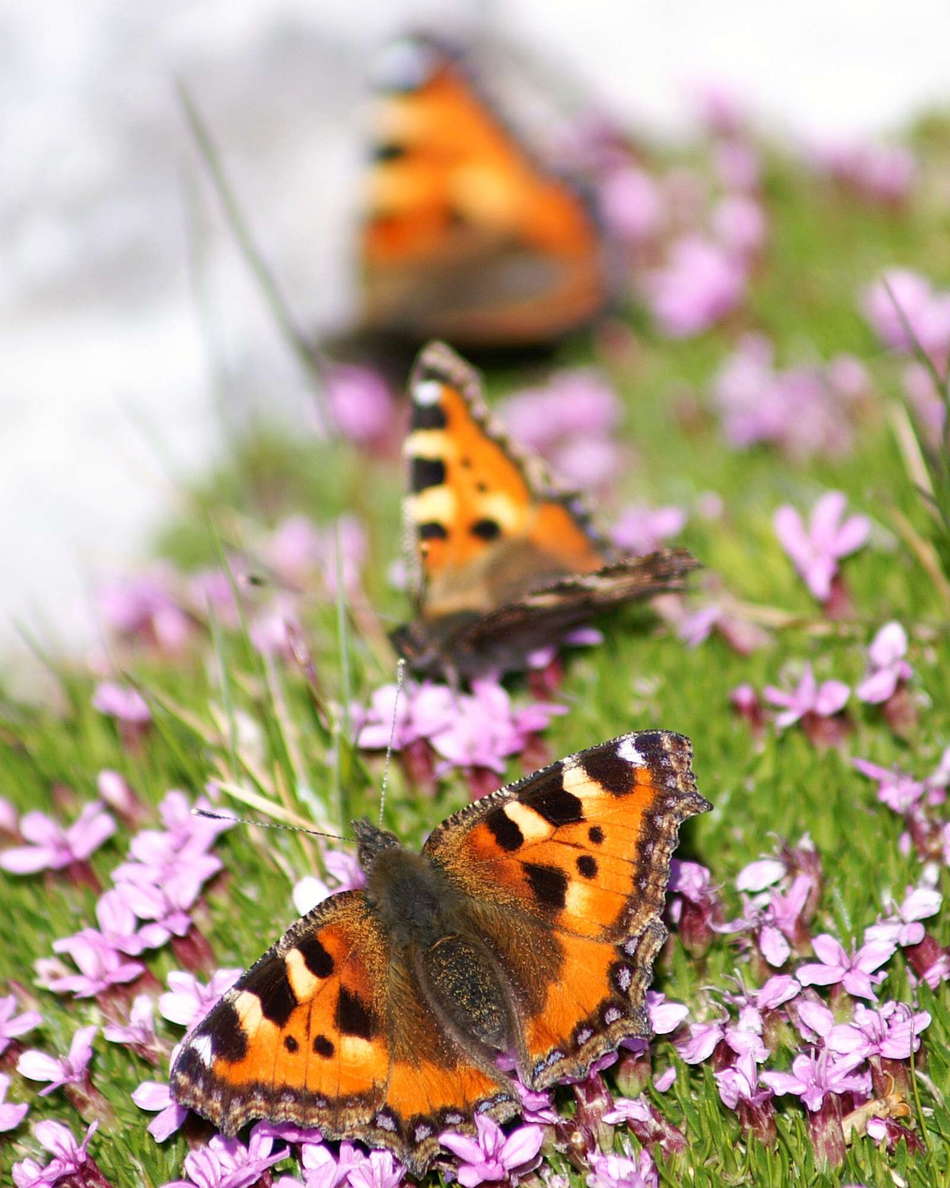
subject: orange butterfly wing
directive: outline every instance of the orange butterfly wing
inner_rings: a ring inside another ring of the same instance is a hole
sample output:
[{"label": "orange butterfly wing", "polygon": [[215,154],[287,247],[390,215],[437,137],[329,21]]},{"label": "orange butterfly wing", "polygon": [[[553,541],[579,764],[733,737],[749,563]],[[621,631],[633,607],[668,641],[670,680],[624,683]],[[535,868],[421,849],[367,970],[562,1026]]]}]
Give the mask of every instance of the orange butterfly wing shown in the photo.
[{"label": "orange butterfly wing", "polygon": [[462,810],[433,833],[424,849],[464,892],[473,909],[474,924],[494,947],[500,965],[513,980],[516,994],[524,1002],[522,1078],[539,1089],[565,1076],[582,1076],[597,1057],[612,1049],[623,1036],[650,1034],[644,1004],[654,957],[667,935],[661,921],[672,854],[682,820],[711,806],[696,791],[689,740],[669,732],[647,731],[622,737],[567,758]]},{"label": "orange butterfly wing", "polygon": [[351,891],[331,897],[293,925],[278,943],[245,973],[183,1042],[173,1063],[170,1086],[174,1099],[208,1117],[225,1133],[234,1133],[248,1120],[261,1117],[319,1128],[328,1138],[360,1137],[371,1145],[390,1147],[419,1174],[438,1149],[438,1134],[447,1127],[468,1125],[476,1107],[503,1119],[518,1111],[505,1077],[476,1066],[448,1036],[408,968],[402,967],[394,978],[389,944],[361,891]]},{"label": "orange butterfly wing", "polygon": [[411,566],[415,569],[418,620],[394,634],[395,646],[418,668],[438,670],[448,660],[462,675],[519,662],[527,652],[551,642],[603,608],[678,587],[697,562],[684,550],[666,550],[640,558],[614,557],[610,548],[592,529],[581,497],[557,487],[538,458],[517,452],[492,419],[483,401],[477,373],[449,347],[436,341],[422,350],[411,375],[412,417],[404,449],[409,463],[409,489],[405,512]]},{"label": "orange butterfly wing", "polygon": [[477,94],[455,56],[434,41],[419,37],[398,43],[390,50],[389,84],[376,109],[374,164],[368,179],[367,212],[361,248],[366,327],[422,339],[438,334],[461,343],[485,345],[545,341],[589,320],[605,303],[606,289],[599,233],[582,200],[566,182],[540,169]]}]

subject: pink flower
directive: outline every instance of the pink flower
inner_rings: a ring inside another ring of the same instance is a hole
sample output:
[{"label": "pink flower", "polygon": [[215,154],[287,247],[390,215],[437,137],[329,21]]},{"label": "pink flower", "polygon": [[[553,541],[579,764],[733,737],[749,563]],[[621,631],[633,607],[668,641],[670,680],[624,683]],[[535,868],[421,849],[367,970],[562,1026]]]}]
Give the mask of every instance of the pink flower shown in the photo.
[{"label": "pink flower", "polygon": [[501,408],[502,418],[512,437],[525,448],[542,455],[563,482],[585,489],[606,484],[616,475],[622,465],[623,455],[617,444],[615,433],[623,408],[612,387],[596,373],[580,370],[555,372],[544,388],[525,390],[509,398]]},{"label": "pink flower", "polygon": [[146,968],[139,961],[126,959],[102,934],[93,929],[83,929],[79,933],[54,941],[53,948],[55,952],[68,954],[79,969],[79,973],[50,977],[46,984],[55,993],[70,993],[78,997],[94,997],[113,986],[128,983],[141,975]]},{"label": "pink flower", "polygon": [[481,1113],[475,1116],[476,1136],[472,1136],[446,1131],[439,1136],[440,1143],[457,1156],[460,1162],[457,1174],[459,1183],[465,1188],[474,1188],[486,1182],[507,1180],[512,1173],[526,1171],[535,1164],[544,1136],[543,1128],[536,1125],[519,1126],[508,1137],[495,1120]]},{"label": "pink flower", "polygon": [[154,1001],[145,994],[136,996],[131,1005],[128,1024],[109,1023],[105,1025],[103,1033],[107,1041],[124,1044],[140,1051],[153,1049],[157,1043],[154,1027]]},{"label": "pink flower", "polygon": [[402,1166],[389,1151],[374,1150],[361,1158],[357,1157],[347,1173],[347,1183],[350,1188],[395,1188],[403,1181],[404,1173]]},{"label": "pink flower", "polygon": [[17,1001],[13,994],[0,997],[0,1056],[7,1048],[11,1040],[40,1025],[43,1021],[42,1017],[37,1011],[26,1011],[18,1015],[14,1014],[17,1008]]},{"label": "pink flower", "polygon": [[832,1026],[827,1036],[828,1048],[839,1053],[853,1053],[865,1059],[872,1056],[896,1060],[907,1059],[920,1048],[920,1034],[931,1022],[931,1015],[925,1011],[915,1013],[904,1003],[888,1002],[876,1010],[866,1007],[860,1003],[856,1006],[853,1021]]},{"label": "pink flower", "polygon": [[157,1142],[161,1142],[179,1129],[188,1115],[188,1109],[174,1101],[171,1096],[169,1086],[163,1083],[147,1081],[140,1084],[131,1094],[132,1101],[141,1109],[158,1114],[147,1127],[149,1133]]},{"label": "pink flower", "polygon": [[924,885],[916,887],[909,887],[902,903],[895,908],[895,913],[868,927],[865,932],[865,940],[892,942],[899,946],[917,945],[923,940],[925,933],[924,927],[919,921],[934,915],[939,911],[942,901],[941,893],[933,886]]},{"label": "pink flower", "polygon": [[739,891],[758,892],[774,884],[786,874],[786,863],[779,859],[769,858],[762,858],[744,866],[736,877],[735,884]]},{"label": "pink flower", "polygon": [[95,801],[84,807],[74,824],[65,829],[57,822],[42,812],[34,811],[25,814],[20,820],[20,831],[24,839],[34,844],[28,846],[11,848],[0,852],[0,867],[12,873],[27,874],[46,869],[61,870],[76,862],[84,862],[115,832],[116,823],[99,802]]},{"label": "pink flower", "polygon": [[636,1157],[614,1153],[603,1154],[597,1151],[591,1152],[590,1161],[592,1173],[587,1176],[586,1181],[590,1188],[659,1188],[659,1179],[656,1167],[648,1151],[641,1149]]},{"label": "pink flower", "polygon": [[868,649],[869,671],[857,688],[856,693],[860,700],[874,704],[886,701],[895,693],[900,683],[905,682],[912,676],[912,669],[905,659],[908,643],[906,631],[899,622],[890,621],[877,632]]},{"label": "pink flower", "polygon": [[793,1059],[791,1073],[768,1070],[761,1073],[760,1078],[778,1095],[793,1094],[801,1098],[808,1109],[813,1112],[819,1109],[827,1094],[841,1094],[847,1092],[866,1093],[869,1086],[869,1079],[866,1073],[855,1073],[854,1069],[863,1062],[863,1056],[852,1054],[846,1057],[838,1057],[826,1048],[815,1054],[800,1054]]},{"label": "pink flower", "polygon": [[188,1028],[199,1019],[233,986],[243,971],[239,969],[221,969],[214,974],[207,985],[201,982],[190,973],[182,971],[171,971],[166,980],[170,990],[159,997],[159,1009],[162,1016],[172,1022]]},{"label": "pink flower", "polygon": [[746,272],[744,263],[720,244],[696,234],[691,234],[674,241],[666,266],[647,279],[647,293],[653,315],[661,332],[672,338],[688,337],[705,331],[737,308],[745,295]]},{"label": "pink flower", "polygon": [[189,1180],[175,1182],[174,1188],[237,1188],[248,1188],[257,1183],[269,1168],[286,1157],[287,1149],[281,1146],[275,1153],[272,1149],[275,1140],[259,1132],[256,1126],[251,1132],[247,1147],[236,1138],[214,1135],[205,1146],[193,1149],[184,1159],[184,1170]]},{"label": "pink flower", "polygon": [[780,542],[792,560],[793,564],[815,598],[822,602],[827,601],[831,593],[832,580],[837,572],[839,560],[861,548],[867,541],[870,531],[870,522],[867,517],[856,515],[843,519],[847,498],[839,491],[830,491],[823,495],[814,505],[806,528],[798,511],[789,505],[782,505],[774,515],[774,527]]},{"label": "pink flower", "polygon": [[[342,515],[334,522],[324,526],[317,525],[303,515],[294,515],[280,523],[264,547],[265,555],[280,578],[295,589],[307,589],[318,576],[330,597],[337,596],[338,566],[345,590],[352,591],[358,587],[362,567],[366,556],[367,544],[365,528],[355,515]],[[272,609],[292,622],[296,620],[297,608],[293,601],[285,599],[274,603]]]},{"label": "pink flower", "polygon": [[86,1150],[89,1140],[98,1128],[98,1122],[92,1122],[81,1142],[77,1144],[71,1131],[65,1124],[51,1120],[44,1120],[36,1125],[34,1135],[42,1147],[53,1155],[53,1159],[44,1167],[31,1157],[11,1166],[14,1188],[45,1188],[65,1180],[71,1185],[107,1185],[108,1183]]},{"label": "pink flower", "polygon": [[761,164],[759,156],[754,147],[745,140],[736,137],[720,140],[713,148],[713,158],[717,174],[726,190],[750,193],[758,190],[761,174]]},{"label": "pink flower", "polygon": [[785,729],[806,715],[812,714],[818,717],[831,717],[842,710],[850,695],[849,687],[841,681],[831,680],[818,684],[810,665],[805,664],[798,684],[789,692],[770,685],[765,687],[762,694],[770,704],[784,708],[775,718],[775,724],[778,729]]},{"label": "pink flower", "polygon": [[368,447],[376,446],[384,442],[393,425],[394,402],[388,386],[380,373],[367,366],[338,364],[329,369],[326,379],[326,393],[332,413],[341,434],[357,444]]},{"label": "pink flower", "polygon": [[711,217],[712,227],[716,237],[730,253],[734,253],[739,259],[748,259],[756,256],[764,248],[767,232],[767,222],[763,208],[755,199],[744,194],[730,194],[720,200],[713,209]]},{"label": "pink flower", "polygon": [[655,551],[681,532],[686,524],[687,514],[683,509],[675,506],[662,506],[653,508],[640,504],[632,504],[622,509],[612,528],[611,537],[617,548],[634,555],[644,555]]},{"label": "pink flower", "polygon": [[179,606],[171,592],[173,576],[167,569],[157,568],[150,573],[117,580],[101,590],[98,597],[100,609],[107,626],[127,639],[140,639],[145,643],[171,654],[179,652],[187,642],[192,632],[192,625],[186,612]]},{"label": "pink flower", "polygon": [[929,281],[919,274],[907,269],[894,269],[887,272],[864,293],[862,303],[864,313],[873,328],[885,345],[902,352],[913,353],[917,345],[930,356],[938,360],[944,358],[950,349],[950,292],[935,293]]},{"label": "pink flower", "polygon": [[0,1074],[0,1132],[12,1130],[19,1125],[29,1110],[29,1103],[15,1103],[6,1101],[6,1096],[12,1079],[7,1074]]},{"label": "pink flower", "polygon": [[37,1050],[28,1050],[22,1053],[17,1063],[17,1071],[28,1079],[51,1082],[40,1092],[40,1096],[45,1096],[64,1085],[85,1083],[88,1077],[88,1066],[93,1055],[92,1041],[98,1030],[95,1025],[78,1029],[74,1034],[68,1055],[62,1058],[56,1058]]},{"label": "pink flower", "polygon": [[608,170],[599,187],[599,203],[605,222],[618,239],[634,244],[641,244],[656,236],[662,227],[664,219],[663,205],[659,187],[650,175],[638,167],[625,163]]},{"label": "pink flower", "polygon": [[95,709],[106,715],[114,717],[121,722],[138,726],[146,725],[151,719],[151,714],[147,704],[139,692],[132,687],[111,681],[102,681],[97,687],[93,695],[92,704]]},{"label": "pink flower", "polygon": [[893,956],[897,946],[892,941],[878,940],[869,942],[856,952],[848,954],[837,939],[826,933],[813,937],[812,944],[818,963],[807,963],[796,969],[796,977],[803,986],[841,984],[846,991],[854,997],[872,999],[876,997],[872,986],[882,980],[883,974],[872,975]]},{"label": "pink flower", "polygon": [[723,434],[730,444],[743,449],[760,442],[775,444],[793,459],[804,460],[817,453],[834,456],[846,453],[853,439],[852,406],[865,388],[854,391],[854,372],[842,367],[840,358],[833,360],[825,367],[801,367],[779,370],[774,366],[774,347],[763,334],[746,334],[721,367],[714,382],[712,396],[721,417]]},{"label": "pink flower", "polygon": [[737,1110],[741,1101],[760,1108],[772,1097],[771,1090],[759,1088],[759,1070],[751,1052],[738,1056],[734,1064],[718,1071],[713,1071],[721,1101],[730,1109]]},{"label": "pink flower", "polygon": [[855,768],[863,774],[878,783],[878,799],[896,813],[907,813],[921,800],[926,790],[925,783],[914,779],[900,771],[888,769],[856,757],[852,762]]},{"label": "pink flower", "polygon": [[916,177],[916,161],[909,150],[901,146],[856,142],[839,142],[816,146],[812,151],[812,158],[817,168],[827,173],[836,181],[866,200],[892,206],[897,205],[906,200]]}]

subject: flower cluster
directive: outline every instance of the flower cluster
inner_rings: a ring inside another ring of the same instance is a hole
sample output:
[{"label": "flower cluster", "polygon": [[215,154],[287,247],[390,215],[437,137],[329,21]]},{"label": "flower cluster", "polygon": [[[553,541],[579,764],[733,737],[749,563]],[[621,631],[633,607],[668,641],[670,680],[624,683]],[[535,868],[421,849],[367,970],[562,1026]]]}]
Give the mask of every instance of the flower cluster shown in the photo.
[{"label": "flower cluster", "polygon": [[616,477],[624,462],[625,453],[615,437],[623,408],[613,388],[596,373],[579,370],[555,372],[543,388],[525,390],[507,398],[501,407],[500,414],[514,441],[544,458],[561,481],[582,491],[604,487]]},{"label": "flower cluster", "polygon": [[801,366],[779,371],[774,364],[774,346],[763,334],[746,334],[722,365],[713,383],[712,400],[721,420],[723,434],[730,445],[743,449],[762,443],[774,445],[792,460],[801,461],[816,455],[840,455],[850,451],[859,419],[866,406],[870,385],[864,366],[853,356],[841,354],[822,366]]}]

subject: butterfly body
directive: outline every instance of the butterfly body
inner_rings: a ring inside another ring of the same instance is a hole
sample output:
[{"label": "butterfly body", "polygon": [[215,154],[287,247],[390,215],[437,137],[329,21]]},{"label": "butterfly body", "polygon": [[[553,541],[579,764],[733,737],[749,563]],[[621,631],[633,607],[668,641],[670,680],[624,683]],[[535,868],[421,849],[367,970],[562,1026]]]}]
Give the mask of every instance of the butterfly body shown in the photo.
[{"label": "butterfly body", "polygon": [[470,1130],[476,1112],[504,1121],[521,1111],[512,1069],[533,1090],[581,1075],[625,1036],[649,1034],[644,1002],[653,960],[667,933],[660,921],[672,852],[681,820],[710,807],[695,790],[688,739],[659,730],[623,736],[567,758],[469,805],[435,828],[419,854],[403,848],[393,835],[361,821],[355,827],[367,886],[330,897],[298,922],[235,985],[183,1042],[172,1068],[171,1093],[231,1133],[255,1116],[319,1127],[330,1138],[357,1138],[393,1149],[417,1175],[437,1157],[442,1130]]},{"label": "butterfly body", "polygon": [[411,376],[412,414],[406,445],[410,491],[405,506],[409,554],[414,563],[417,612],[415,620],[394,632],[393,644],[418,671],[469,677],[489,669],[520,667],[531,652],[555,641],[603,609],[679,587],[697,563],[685,549],[666,549],[641,557],[620,556],[592,529],[588,512],[578,494],[558,488],[538,459],[517,450],[493,422],[483,402],[476,372],[446,345],[433,342],[421,352]]}]

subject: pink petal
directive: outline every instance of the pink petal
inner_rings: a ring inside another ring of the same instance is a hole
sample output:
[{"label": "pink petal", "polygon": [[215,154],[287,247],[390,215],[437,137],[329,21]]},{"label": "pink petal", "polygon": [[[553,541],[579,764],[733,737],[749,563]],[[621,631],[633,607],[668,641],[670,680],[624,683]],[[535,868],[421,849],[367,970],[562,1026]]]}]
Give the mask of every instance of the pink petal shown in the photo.
[{"label": "pink petal", "polygon": [[843,968],[822,964],[810,963],[802,966],[796,971],[796,977],[803,986],[812,985],[827,985],[836,984],[842,980],[844,973]]},{"label": "pink petal", "polygon": [[40,1081],[50,1081],[59,1080],[63,1073],[63,1066],[61,1061],[39,1050],[27,1050],[21,1054],[16,1066],[18,1072],[29,1079]]},{"label": "pink petal", "polygon": [[798,568],[805,568],[811,559],[811,547],[799,512],[790,505],[782,505],[774,512],[773,525],[775,533],[786,552]]},{"label": "pink petal", "polygon": [[871,704],[878,704],[888,700],[892,696],[896,689],[898,681],[898,672],[892,668],[882,668],[863,679],[857,687],[856,692],[859,700]]},{"label": "pink petal", "polygon": [[815,712],[822,716],[831,716],[840,711],[847,701],[850,695],[849,686],[840,681],[830,680],[823,683],[818,690],[814,704]]},{"label": "pink petal", "polygon": [[741,891],[758,892],[778,881],[785,874],[786,868],[785,863],[777,859],[763,858],[748,864],[740,871],[736,878],[736,888]]},{"label": "pink petal", "polygon": [[56,856],[52,850],[31,846],[29,847],[12,847],[0,853],[0,867],[11,873],[22,874],[34,873],[47,868],[54,862]]},{"label": "pink petal", "polygon": [[810,518],[810,538],[812,543],[819,546],[823,551],[827,551],[838,533],[838,525],[846,506],[846,497],[842,492],[833,490],[822,495],[813,506]]},{"label": "pink petal", "polygon": [[834,1024],[834,1017],[831,1011],[822,1004],[805,999],[799,1004],[798,1011],[799,1018],[809,1029],[817,1035],[824,1038],[828,1035]]},{"label": "pink petal", "polygon": [[535,1158],[539,1151],[545,1134],[540,1126],[526,1125],[518,1128],[510,1135],[503,1145],[499,1157],[507,1169],[519,1168]]},{"label": "pink petal", "polygon": [[476,1164],[482,1160],[483,1154],[480,1144],[471,1136],[448,1131],[442,1133],[439,1137],[440,1144],[445,1147],[458,1157],[463,1163]]},{"label": "pink petal", "polygon": [[855,515],[846,520],[835,537],[834,550],[838,557],[846,556],[860,549],[866,542],[870,534],[871,523],[867,517],[860,515]]},{"label": "pink petal", "polygon": [[841,967],[848,966],[848,956],[839,941],[829,934],[819,934],[813,938],[812,943],[813,950],[823,964]]},{"label": "pink petal", "polygon": [[869,646],[868,653],[871,663],[877,667],[885,667],[900,659],[906,654],[908,646],[908,639],[906,631],[898,621],[892,620],[880,628]]}]

